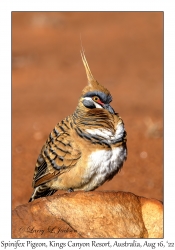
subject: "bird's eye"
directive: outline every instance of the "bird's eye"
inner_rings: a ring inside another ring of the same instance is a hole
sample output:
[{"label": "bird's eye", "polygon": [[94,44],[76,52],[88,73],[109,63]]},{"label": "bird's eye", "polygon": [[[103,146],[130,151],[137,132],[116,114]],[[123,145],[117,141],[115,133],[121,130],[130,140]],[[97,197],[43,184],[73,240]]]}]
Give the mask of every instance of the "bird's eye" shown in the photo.
[{"label": "bird's eye", "polygon": [[98,96],[94,96],[93,99],[96,103],[97,102],[100,100]]}]

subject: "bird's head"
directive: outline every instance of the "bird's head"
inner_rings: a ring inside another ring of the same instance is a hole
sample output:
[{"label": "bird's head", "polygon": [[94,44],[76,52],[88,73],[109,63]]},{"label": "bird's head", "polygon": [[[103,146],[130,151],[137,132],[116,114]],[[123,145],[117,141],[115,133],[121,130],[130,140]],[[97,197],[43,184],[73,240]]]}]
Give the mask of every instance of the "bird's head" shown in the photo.
[{"label": "bird's head", "polygon": [[81,99],[80,97],[80,101],[85,108],[90,109],[104,109],[111,113],[111,114],[115,114],[115,112],[111,106],[110,105],[111,100],[112,102],[112,97],[109,91],[97,82],[94,78],[91,72],[88,64],[83,50],[82,49],[81,54],[82,59],[86,72],[88,81],[88,85],[83,89]]}]

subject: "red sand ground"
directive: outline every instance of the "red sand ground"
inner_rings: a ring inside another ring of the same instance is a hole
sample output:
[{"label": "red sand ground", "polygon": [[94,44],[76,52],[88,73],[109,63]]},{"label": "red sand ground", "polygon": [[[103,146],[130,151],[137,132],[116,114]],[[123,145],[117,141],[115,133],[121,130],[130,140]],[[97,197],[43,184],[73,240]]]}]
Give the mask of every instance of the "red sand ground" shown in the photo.
[{"label": "red sand ground", "polygon": [[80,32],[82,38],[86,56],[94,77],[112,93],[113,97],[112,107],[118,112],[124,121],[128,136],[128,158],[121,172],[110,181],[101,186],[98,190],[119,190],[131,192],[141,196],[163,199],[163,71],[163,12],[156,12],[38,12],[12,12],[12,19],[12,208],[27,202],[33,190],[31,186],[35,163],[41,148],[52,129],[56,124],[75,110],[81,91],[87,83],[85,71],[80,56]]}]

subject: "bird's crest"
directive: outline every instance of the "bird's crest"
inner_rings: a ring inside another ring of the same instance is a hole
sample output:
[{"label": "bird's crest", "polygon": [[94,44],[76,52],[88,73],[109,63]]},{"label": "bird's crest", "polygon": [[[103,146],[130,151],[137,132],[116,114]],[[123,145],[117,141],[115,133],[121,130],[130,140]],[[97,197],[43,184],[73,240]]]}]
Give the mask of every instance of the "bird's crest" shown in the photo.
[{"label": "bird's crest", "polygon": [[83,48],[83,46],[81,50],[82,51],[80,51],[83,63],[85,68],[88,81],[88,85],[83,89],[82,93],[84,94],[91,91],[95,91],[95,90],[103,92],[108,95],[110,95],[110,92],[96,81],[96,80],[93,76],[92,74],[86,58],[85,55]]}]

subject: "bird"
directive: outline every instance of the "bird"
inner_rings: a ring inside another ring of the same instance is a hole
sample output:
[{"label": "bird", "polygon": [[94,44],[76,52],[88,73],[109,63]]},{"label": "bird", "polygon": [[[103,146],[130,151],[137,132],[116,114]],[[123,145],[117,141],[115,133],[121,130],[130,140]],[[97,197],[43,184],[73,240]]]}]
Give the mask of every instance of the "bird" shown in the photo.
[{"label": "bird", "polygon": [[63,190],[68,192],[79,191],[93,191],[107,181],[111,180],[121,169],[127,158],[127,135],[123,121],[119,114],[114,111],[110,104],[112,101],[112,97],[110,93],[106,88],[99,84],[92,74],[83,49],[80,51],[83,64],[85,68],[88,83],[83,89],[74,113],[68,116],[56,125],[49,135],[41,150],[36,162],[32,185],[33,189],[33,193],[28,202],[34,201],[36,199],[52,195],[59,190]]}]

